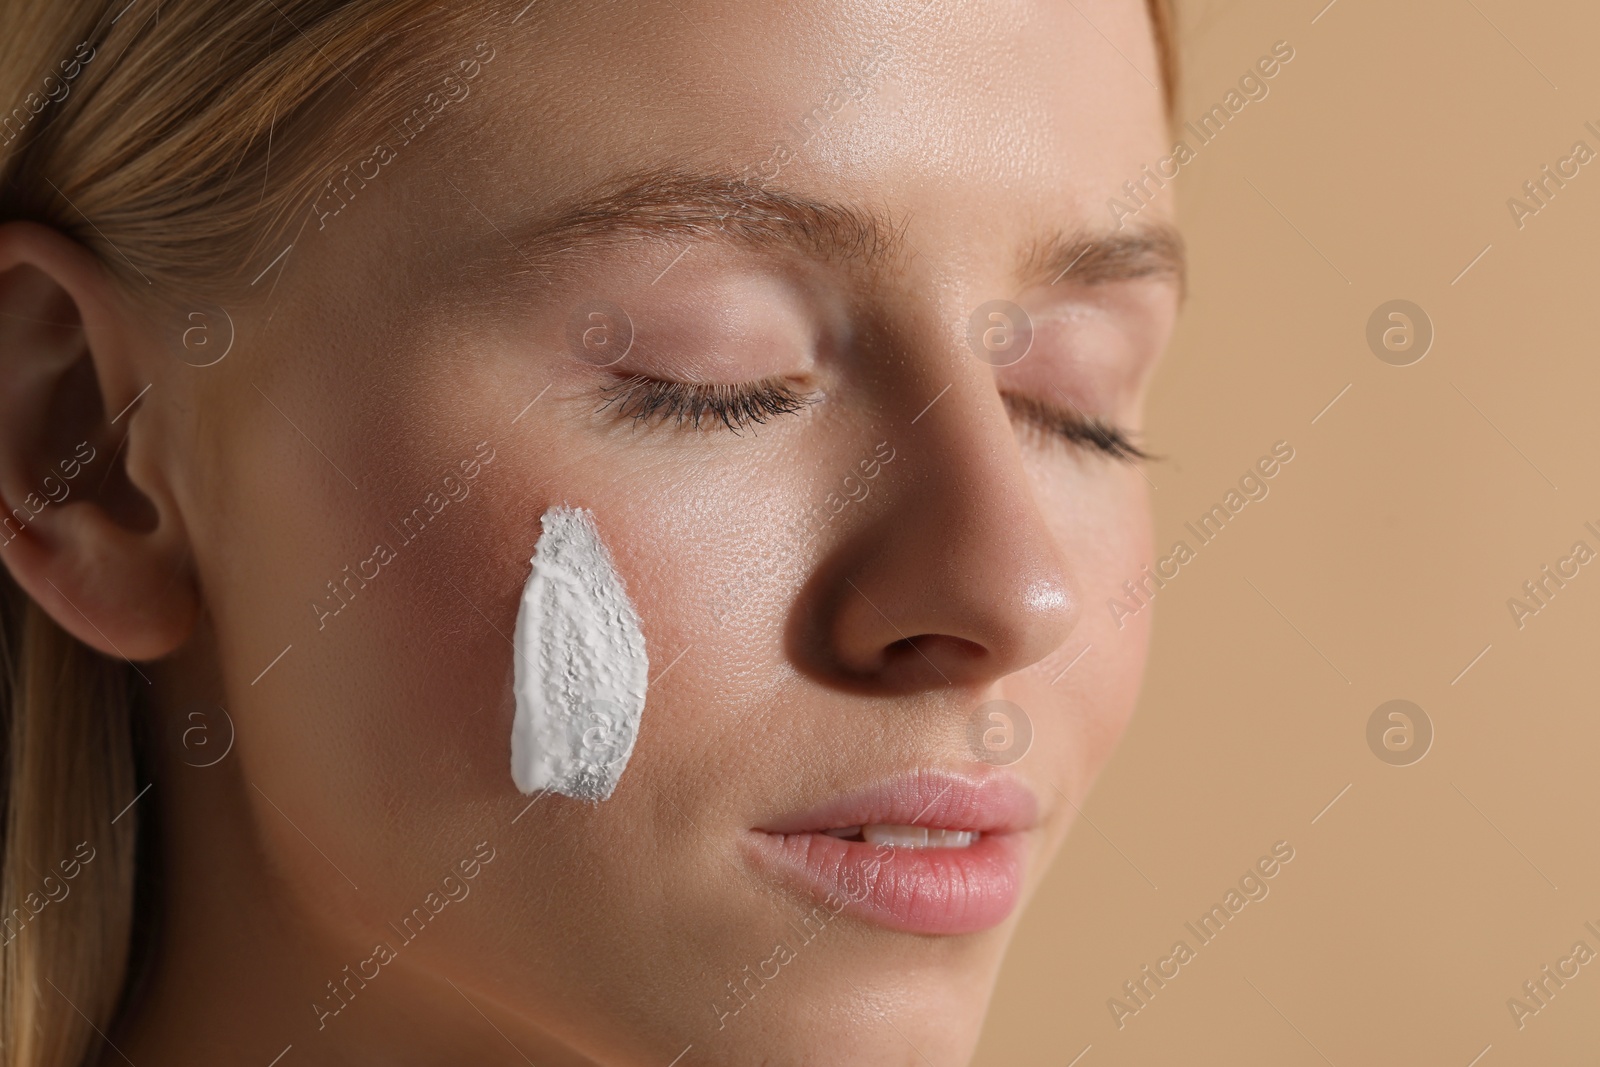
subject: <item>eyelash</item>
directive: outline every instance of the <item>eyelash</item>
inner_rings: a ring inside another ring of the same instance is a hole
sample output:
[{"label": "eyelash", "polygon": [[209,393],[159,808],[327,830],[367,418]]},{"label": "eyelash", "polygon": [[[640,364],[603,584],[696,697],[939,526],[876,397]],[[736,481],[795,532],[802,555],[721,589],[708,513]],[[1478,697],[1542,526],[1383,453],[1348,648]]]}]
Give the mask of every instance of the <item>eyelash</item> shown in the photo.
[{"label": "eyelash", "polygon": [[1129,432],[1097,416],[1088,416],[1075,409],[1070,412],[1038,400],[1014,394],[1004,394],[1003,399],[1009,411],[1035,428],[1063,439],[1072,444],[1093,449],[1117,461],[1132,465],[1155,458],[1133,441]]},{"label": "eyelash", "polygon": [[[603,390],[605,400],[599,410],[614,409],[617,415],[642,424],[671,422],[698,430],[719,423],[736,433],[780,415],[797,413],[817,398],[798,392],[782,379],[766,379],[750,383],[714,384],[655,379],[634,375]],[[1075,445],[1090,448],[1120,462],[1132,464],[1154,458],[1135,443],[1126,431],[1100,418],[1065,411],[1031,398],[1006,393],[1003,399],[1009,411],[1032,426]]]},{"label": "eyelash", "polygon": [[636,423],[669,422],[699,430],[703,422],[713,426],[718,422],[735,433],[754,425],[763,424],[778,415],[797,413],[816,398],[799,392],[782,379],[766,379],[750,383],[714,384],[655,379],[635,375],[604,389],[605,401],[599,410],[614,408],[619,417],[633,419]]}]

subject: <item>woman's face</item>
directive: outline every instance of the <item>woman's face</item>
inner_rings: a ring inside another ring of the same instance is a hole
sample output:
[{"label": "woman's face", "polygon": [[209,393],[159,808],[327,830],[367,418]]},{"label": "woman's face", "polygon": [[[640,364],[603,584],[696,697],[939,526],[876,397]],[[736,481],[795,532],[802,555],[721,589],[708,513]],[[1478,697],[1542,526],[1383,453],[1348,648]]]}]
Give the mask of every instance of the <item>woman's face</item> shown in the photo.
[{"label": "woman's face", "polygon": [[[174,887],[168,958],[263,974],[253,1011],[314,1061],[390,1045],[387,1062],[425,1062],[480,1038],[483,1061],[538,1062],[682,1063],[965,1063],[1008,936],[1134,707],[1150,614],[1108,611],[1149,556],[1145,476],[1097,446],[1086,420],[1131,433],[1179,301],[1161,200],[1119,228],[1107,201],[1166,151],[1154,45],[1142,2],[795,4],[672,0],[499,15],[437,57],[437,96],[385,144],[333,147],[350,164],[255,292],[227,360],[170,377],[185,401],[145,410],[188,444],[176,487],[208,611],[201,635],[159,674],[168,729],[211,692],[194,681],[210,663],[238,736],[229,758],[209,769],[169,746],[162,809],[183,883]],[[612,798],[599,803],[517,792],[510,773],[514,623],[543,513],[557,504],[589,509],[641,618],[651,680],[635,749]],[[894,825],[979,833],[908,840]],[[260,918],[239,931],[206,898]],[[686,392],[657,381],[735,387]]]}]

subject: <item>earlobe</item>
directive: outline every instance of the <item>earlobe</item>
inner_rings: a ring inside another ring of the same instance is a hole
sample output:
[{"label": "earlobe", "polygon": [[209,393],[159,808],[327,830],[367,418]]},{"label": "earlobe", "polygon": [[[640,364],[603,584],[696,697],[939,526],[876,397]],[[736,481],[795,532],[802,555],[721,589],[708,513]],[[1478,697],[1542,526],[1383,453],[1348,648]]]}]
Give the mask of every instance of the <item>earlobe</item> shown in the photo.
[{"label": "earlobe", "polygon": [[184,526],[154,458],[164,453],[154,442],[164,420],[142,413],[156,333],[122,296],[113,279],[88,250],[57,231],[31,223],[0,224],[0,560],[20,587],[67,632],[107,655],[137,660],[159,658],[185,643],[200,609]]}]

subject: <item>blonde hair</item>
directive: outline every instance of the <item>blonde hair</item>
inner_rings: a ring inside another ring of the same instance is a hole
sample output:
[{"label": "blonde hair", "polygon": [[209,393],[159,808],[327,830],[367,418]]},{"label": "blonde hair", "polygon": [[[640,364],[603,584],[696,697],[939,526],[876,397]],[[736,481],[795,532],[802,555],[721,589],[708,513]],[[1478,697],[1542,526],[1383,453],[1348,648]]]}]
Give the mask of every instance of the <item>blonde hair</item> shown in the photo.
[{"label": "blonde hair", "polygon": [[[0,222],[33,219],[71,236],[90,249],[128,291],[162,308],[241,296],[290,234],[317,188],[417,110],[422,84],[448,73],[435,58],[463,20],[492,14],[489,4],[445,13],[421,0],[276,0],[271,5],[204,0],[157,9],[155,0],[0,0],[0,186]],[[0,577],[0,1012],[0,1067],[75,1067],[96,1052],[96,1030],[110,1031],[125,994],[134,930],[139,826],[159,797],[128,807],[141,790],[136,770],[136,695],[146,687],[127,665],[91,650],[59,629],[7,576]]]},{"label": "blonde hair", "polygon": [[[220,303],[245,294],[284,242],[317,189],[417,111],[421,86],[450,72],[433,60],[465,21],[478,18],[504,24],[490,5],[425,6],[430,0],[276,0],[269,4],[200,0],[159,9],[154,0],[0,0],[0,157],[0,223],[26,218],[79,240],[130,291],[168,308],[203,300]],[[126,997],[133,941],[141,821],[160,798],[133,803],[139,792],[135,738],[139,681],[127,665],[99,654],[62,632],[6,575],[0,575],[0,1067],[75,1067],[96,1052],[96,1030],[109,1032]],[[1175,71],[1168,0],[1148,0],[1171,112]]]}]

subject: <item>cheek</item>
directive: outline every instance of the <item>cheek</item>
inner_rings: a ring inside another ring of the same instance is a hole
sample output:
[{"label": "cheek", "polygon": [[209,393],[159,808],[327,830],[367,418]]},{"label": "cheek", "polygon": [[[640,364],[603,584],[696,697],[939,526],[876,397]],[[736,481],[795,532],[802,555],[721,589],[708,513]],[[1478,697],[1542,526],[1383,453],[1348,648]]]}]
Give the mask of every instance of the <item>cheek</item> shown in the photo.
[{"label": "cheek", "polygon": [[[487,805],[517,805],[509,769],[511,624],[538,530],[538,485],[511,484],[504,449],[511,412],[497,420],[451,410],[447,392],[373,388],[395,377],[373,374],[363,348],[352,344],[345,359],[315,363],[306,375],[259,375],[260,396],[245,379],[241,389],[252,402],[233,411],[195,478],[207,527],[195,532],[198,560],[238,734],[234,752],[262,833],[299,892],[329,905],[348,892],[352,924],[377,929],[415,905],[427,888],[418,872],[445,872],[483,838]],[[496,452],[488,463],[476,445],[487,437]],[[464,481],[463,461],[479,464],[476,478]],[[454,501],[446,489],[459,483],[471,491]]]},{"label": "cheek", "polygon": [[1131,468],[1102,469],[1096,456],[1080,460],[1059,456],[1040,458],[1035,479],[1040,502],[1073,575],[1080,600],[1079,620],[1063,646],[1026,674],[1027,693],[1045,712],[1035,742],[1063,788],[1079,803],[1119,742],[1135,709],[1145,661],[1154,606],[1150,599],[1136,612],[1112,611],[1111,603],[1136,608],[1123,586],[1126,581],[1139,582],[1151,557],[1151,523],[1146,482]]}]

